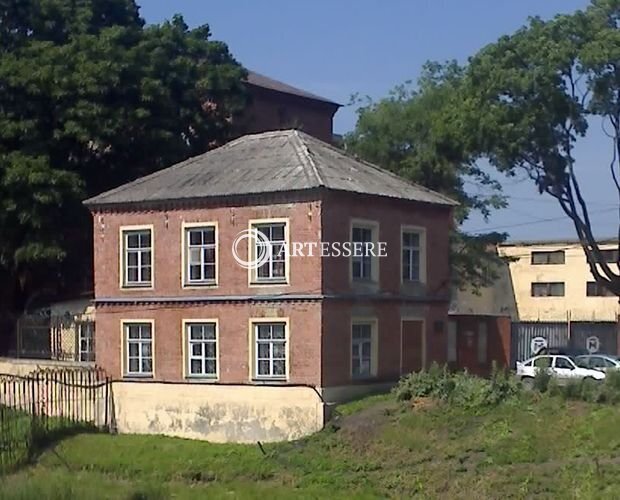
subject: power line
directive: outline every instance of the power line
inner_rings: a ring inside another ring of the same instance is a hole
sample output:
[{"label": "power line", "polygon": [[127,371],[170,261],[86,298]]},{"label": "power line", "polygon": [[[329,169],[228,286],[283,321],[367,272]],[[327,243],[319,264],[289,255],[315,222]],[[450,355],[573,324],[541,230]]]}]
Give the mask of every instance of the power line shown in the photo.
[{"label": "power line", "polygon": [[[541,219],[525,222],[500,226],[488,227],[466,231],[469,233],[477,233],[485,231],[485,232],[497,230],[507,229],[524,226],[558,221],[563,220],[567,220],[567,216],[560,216],[551,218]],[[590,215],[606,213],[613,211],[617,211],[619,209],[615,207],[613,208],[604,209],[592,211],[591,210]]]}]

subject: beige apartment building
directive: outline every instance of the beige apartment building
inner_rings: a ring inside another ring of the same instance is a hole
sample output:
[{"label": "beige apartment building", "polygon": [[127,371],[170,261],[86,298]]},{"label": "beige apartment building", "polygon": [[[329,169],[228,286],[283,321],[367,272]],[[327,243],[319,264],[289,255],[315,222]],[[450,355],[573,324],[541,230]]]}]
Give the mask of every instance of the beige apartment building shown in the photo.
[{"label": "beige apartment building", "polygon": [[[456,313],[475,314],[508,315],[515,321],[566,322],[616,322],[619,311],[618,299],[596,283],[591,274],[583,250],[577,240],[549,240],[545,241],[527,241],[506,243],[498,247],[498,254],[509,259],[506,266],[499,270],[499,278],[493,286],[483,289],[477,294],[467,291],[456,292],[452,305],[452,311]],[[606,262],[615,264],[618,260],[618,244],[610,239],[601,244],[603,256]]]}]

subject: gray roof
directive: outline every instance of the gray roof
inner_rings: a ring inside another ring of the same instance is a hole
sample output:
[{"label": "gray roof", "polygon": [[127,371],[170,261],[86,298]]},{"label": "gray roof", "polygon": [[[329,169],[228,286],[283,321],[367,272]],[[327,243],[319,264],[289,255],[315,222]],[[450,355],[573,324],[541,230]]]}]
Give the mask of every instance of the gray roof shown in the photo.
[{"label": "gray roof", "polygon": [[203,198],[294,191],[321,188],[402,199],[449,206],[457,205],[452,199],[424,187],[409,182],[388,171],[366,162],[358,160],[334,147],[300,131],[292,130],[283,130],[243,136],[220,147],[203,154],[136,180],[87,200],[85,204],[91,206],[181,200],[194,200]]},{"label": "gray roof", "polygon": [[261,74],[252,71],[248,71],[247,77],[246,81],[250,84],[256,86],[279,92],[290,94],[305,98],[323,102],[339,107],[342,105],[333,101],[292,86],[280,81],[273,79]]}]

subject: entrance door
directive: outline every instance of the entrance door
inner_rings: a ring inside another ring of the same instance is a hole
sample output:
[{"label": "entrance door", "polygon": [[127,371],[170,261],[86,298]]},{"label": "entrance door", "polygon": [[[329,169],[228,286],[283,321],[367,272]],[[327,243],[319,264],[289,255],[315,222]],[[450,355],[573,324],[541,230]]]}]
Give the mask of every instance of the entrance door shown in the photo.
[{"label": "entrance door", "polygon": [[403,320],[401,324],[402,339],[401,354],[402,358],[401,369],[401,374],[410,373],[414,371],[422,370],[424,357],[423,352],[424,347],[423,336],[424,336],[423,329],[424,324],[422,320]]}]

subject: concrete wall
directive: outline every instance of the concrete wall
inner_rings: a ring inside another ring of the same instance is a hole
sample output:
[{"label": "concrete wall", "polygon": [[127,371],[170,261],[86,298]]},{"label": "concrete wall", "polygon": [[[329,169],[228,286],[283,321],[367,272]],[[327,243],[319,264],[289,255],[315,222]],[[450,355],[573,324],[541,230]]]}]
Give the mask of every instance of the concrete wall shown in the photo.
[{"label": "concrete wall", "polygon": [[[594,280],[588,267],[585,255],[578,243],[558,242],[548,243],[504,245],[500,247],[500,254],[511,257],[515,260],[509,263],[519,320],[524,321],[566,321],[568,317],[573,321],[616,321],[619,310],[617,297],[586,297],[586,283]],[[531,297],[531,286],[532,282],[565,282],[565,297]],[[565,250],[565,264],[531,265],[531,255],[532,251],[553,251],[556,250]],[[617,245],[601,245],[601,248],[617,248]]]},{"label": "concrete wall", "polygon": [[115,382],[113,386],[115,423],[118,433],[158,434],[217,442],[236,442],[241,443],[270,442],[299,439],[322,429],[324,422],[324,406],[319,396],[311,387],[275,387],[231,386],[200,384],[179,384]]}]

